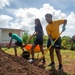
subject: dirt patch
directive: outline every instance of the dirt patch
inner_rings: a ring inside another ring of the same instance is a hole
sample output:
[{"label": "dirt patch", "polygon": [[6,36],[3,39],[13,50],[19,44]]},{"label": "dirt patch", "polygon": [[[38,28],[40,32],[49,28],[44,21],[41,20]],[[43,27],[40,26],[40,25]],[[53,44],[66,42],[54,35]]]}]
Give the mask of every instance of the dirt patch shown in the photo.
[{"label": "dirt patch", "polygon": [[36,66],[32,65],[31,64],[27,62],[28,61],[22,58],[23,57],[19,57],[12,55],[8,55],[10,54],[4,53],[0,48],[0,75],[47,75],[51,74],[47,71]]},{"label": "dirt patch", "polygon": [[59,71],[53,67],[49,69],[46,70],[46,67],[48,66],[45,66],[40,63],[39,64],[38,66],[34,66],[34,64],[32,64],[28,63],[28,61],[21,57],[12,55],[6,53],[0,49],[0,75],[75,75],[75,60],[73,61],[69,61],[65,66],[63,63],[63,70]]},{"label": "dirt patch", "polygon": [[75,75],[75,60],[71,60],[73,61],[69,61],[69,63],[63,66],[65,72],[69,73],[71,75]]}]

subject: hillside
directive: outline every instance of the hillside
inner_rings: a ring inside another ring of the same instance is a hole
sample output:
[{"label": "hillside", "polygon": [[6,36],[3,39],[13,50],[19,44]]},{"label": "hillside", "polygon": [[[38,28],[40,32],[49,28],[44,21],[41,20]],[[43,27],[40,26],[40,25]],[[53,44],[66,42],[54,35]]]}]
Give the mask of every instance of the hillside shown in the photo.
[{"label": "hillside", "polygon": [[16,56],[7,54],[8,53],[4,53],[0,48],[0,75],[49,75],[49,71],[48,73],[46,70],[36,67],[38,66],[31,65],[31,64],[26,61],[28,60],[26,60],[21,57]]}]

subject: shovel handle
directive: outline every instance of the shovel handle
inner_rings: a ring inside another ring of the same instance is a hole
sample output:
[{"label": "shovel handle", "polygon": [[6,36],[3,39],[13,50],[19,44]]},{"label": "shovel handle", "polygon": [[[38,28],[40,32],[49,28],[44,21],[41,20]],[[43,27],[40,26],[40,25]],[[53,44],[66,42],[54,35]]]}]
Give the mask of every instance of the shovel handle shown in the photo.
[{"label": "shovel handle", "polygon": [[[40,62],[45,55],[50,49],[52,46],[51,44],[50,46],[41,57],[36,63],[37,64]],[[55,43],[62,33],[63,31],[59,34],[59,36],[54,40],[54,44]]]}]

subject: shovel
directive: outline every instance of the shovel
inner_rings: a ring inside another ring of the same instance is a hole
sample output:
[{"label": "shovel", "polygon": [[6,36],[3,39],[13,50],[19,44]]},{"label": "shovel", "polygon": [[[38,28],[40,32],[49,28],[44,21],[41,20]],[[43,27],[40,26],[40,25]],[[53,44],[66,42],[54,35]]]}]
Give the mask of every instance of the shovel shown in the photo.
[{"label": "shovel", "polygon": [[[35,64],[36,65],[42,60],[45,55],[50,49],[52,46],[51,44],[50,46],[41,57]],[[54,44],[55,43],[62,33],[63,31],[59,34],[59,36],[54,40]]]}]

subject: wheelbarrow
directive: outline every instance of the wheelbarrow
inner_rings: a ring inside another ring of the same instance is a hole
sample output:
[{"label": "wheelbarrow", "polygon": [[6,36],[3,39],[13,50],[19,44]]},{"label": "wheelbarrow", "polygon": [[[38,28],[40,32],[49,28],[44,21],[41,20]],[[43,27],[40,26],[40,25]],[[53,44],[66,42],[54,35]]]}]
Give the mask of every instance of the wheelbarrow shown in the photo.
[{"label": "wheelbarrow", "polygon": [[[26,59],[29,59],[31,53],[31,49],[32,45],[30,44],[26,44],[28,45],[24,46],[25,51],[22,53],[22,57]],[[40,52],[40,48],[39,45],[37,45],[34,50],[34,53],[38,53]],[[39,55],[40,54],[38,54],[38,55]],[[38,56],[37,55],[37,57],[38,57]]]}]

